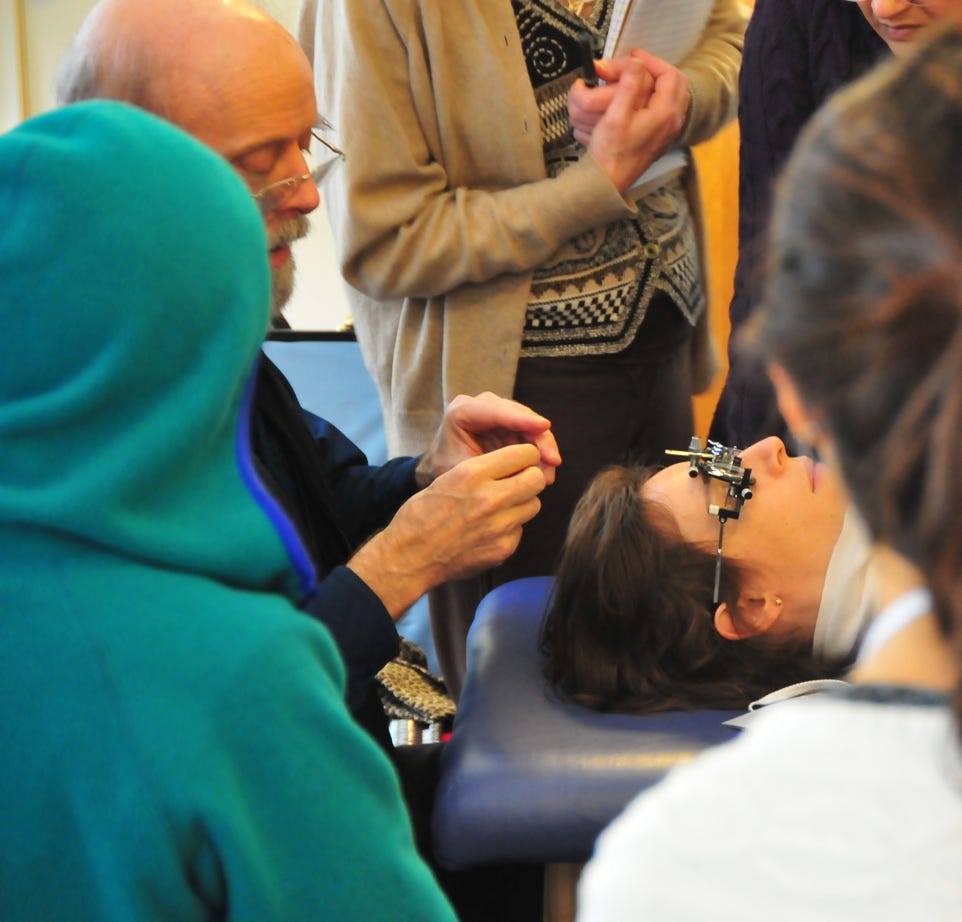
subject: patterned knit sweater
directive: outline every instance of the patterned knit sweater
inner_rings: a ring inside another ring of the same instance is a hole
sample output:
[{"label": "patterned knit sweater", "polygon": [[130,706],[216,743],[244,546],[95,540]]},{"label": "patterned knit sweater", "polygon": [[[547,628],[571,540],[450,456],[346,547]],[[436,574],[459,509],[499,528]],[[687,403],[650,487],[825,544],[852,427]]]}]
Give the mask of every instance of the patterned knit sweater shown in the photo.
[{"label": "patterned knit sweater", "polygon": [[[662,290],[693,326],[705,305],[698,242],[679,167],[635,193],[636,212],[589,229],[568,241],[534,271],[522,342],[521,356],[598,355],[623,351],[634,341],[654,294]],[[547,174],[554,177],[584,156],[584,147],[574,139],[567,113],[567,95],[581,68],[576,38],[581,31],[589,33],[599,49],[605,44],[614,4],[608,0],[594,2],[585,18],[558,0],[512,0],[528,72],[539,110]],[[681,4],[676,14],[691,16]]]}]

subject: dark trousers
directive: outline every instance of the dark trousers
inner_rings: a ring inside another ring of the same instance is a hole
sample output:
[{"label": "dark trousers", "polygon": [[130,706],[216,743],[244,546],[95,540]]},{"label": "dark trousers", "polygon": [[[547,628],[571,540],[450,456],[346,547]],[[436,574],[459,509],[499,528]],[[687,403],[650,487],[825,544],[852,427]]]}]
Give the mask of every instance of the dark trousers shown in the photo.
[{"label": "dark trousers", "polygon": [[502,565],[478,577],[442,585],[429,593],[431,625],[436,654],[450,694],[458,699],[465,674],[466,636],[480,599],[494,587],[520,577],[553,574],[574,506],[595,473],[611,463],[664,464],[666,448],[687,448],[694,428],[691,392],[690,326],[667,296],[655,294],[635,341],[624,351],[611,355],[521,359],[513,398],[549,418],[563,459],[555,481],[542,495],[542,510],[526,527],[517,552]]},{"label": "dark trousers", "polygon": [[445,743],[395,747],[393,756],[412,823],[419,851],[431,868],[436,879],[455,909],[460,922],[543,922],[544,866],[536,864],[511,864],[489,865],[455,871],[442,868],[435,859],[432,844],[431,819]]}]

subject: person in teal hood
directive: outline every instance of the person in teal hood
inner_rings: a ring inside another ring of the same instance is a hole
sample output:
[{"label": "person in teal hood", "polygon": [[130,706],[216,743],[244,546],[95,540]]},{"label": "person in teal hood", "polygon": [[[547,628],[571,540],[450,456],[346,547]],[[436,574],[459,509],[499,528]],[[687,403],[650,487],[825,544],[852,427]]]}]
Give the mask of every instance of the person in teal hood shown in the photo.
[{"label": "person in teal hood", "polygon": [[288,519],[260,483],[251,459],[248,421],[252,374],[268,322],[269,280],[264,226],[246,187],[221,158],[168,123],[119,102],[80,103],[29,120],[0,138],[0,307],[8,321],[8,345],[0,371],[0,693],[5,754],[0,763],[0,917],[6,920],[159,920],[454,919],[454,913],[416,852],[395,776],[385,756],[349,716],[343,701],[344,670],[328,631],[293,607],[315,581],[308,557]]}]

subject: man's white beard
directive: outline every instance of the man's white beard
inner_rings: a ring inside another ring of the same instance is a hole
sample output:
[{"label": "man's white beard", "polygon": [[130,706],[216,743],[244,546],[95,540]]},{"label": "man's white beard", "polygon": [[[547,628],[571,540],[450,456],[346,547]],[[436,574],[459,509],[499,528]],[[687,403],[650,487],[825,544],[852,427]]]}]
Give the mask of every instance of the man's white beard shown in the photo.
[{"label": "man's white beard", "polygon": [[[292,256],[280,266],[271,268],[271,319],[281,316],[282,309],[290,299],[295,284],[295,262]],[[306,215],[298,215],[284,221],[269,232],[268,249],[273,249],[279,246],[289,246],[306,235],[309,229],[309,222]]]}]

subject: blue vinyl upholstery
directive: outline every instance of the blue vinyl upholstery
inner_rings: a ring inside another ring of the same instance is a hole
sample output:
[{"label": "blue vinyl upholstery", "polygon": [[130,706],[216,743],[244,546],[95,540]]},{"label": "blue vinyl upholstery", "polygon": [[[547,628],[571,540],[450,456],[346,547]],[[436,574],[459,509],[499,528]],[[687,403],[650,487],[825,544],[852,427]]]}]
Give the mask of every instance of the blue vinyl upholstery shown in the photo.
[{"label": "blue vinyl upholstery", "polygon": [[304,409],[333,423],[363,451],[371,464],[381,464],[388,460],[380,404],[375,385],[364,365],[359,345],[353,337],[345,334],[316,334],[287,332],[282,339],[274,332],[263,346],[263,350],[287,378]]},{"label": "blue vinyl upholstery", "polygon": [[659,780],[670,767],[691,757],[708,746],[731,739],[735,731],[722,724],[737,711],[705,711],[639,715],[603,714],[560,700],[543,679],[538,634],[552,583],[551,577],[533,577],[499,586],[482,601],[468,639],[467,673],[451,740],[445,752],[433,819],[436,856],[442,865],[454,869],[495,862],[583,862],[589,858],[597,834],[637,793]]}]

